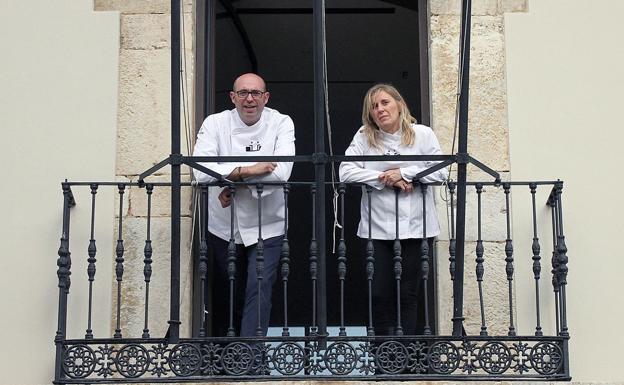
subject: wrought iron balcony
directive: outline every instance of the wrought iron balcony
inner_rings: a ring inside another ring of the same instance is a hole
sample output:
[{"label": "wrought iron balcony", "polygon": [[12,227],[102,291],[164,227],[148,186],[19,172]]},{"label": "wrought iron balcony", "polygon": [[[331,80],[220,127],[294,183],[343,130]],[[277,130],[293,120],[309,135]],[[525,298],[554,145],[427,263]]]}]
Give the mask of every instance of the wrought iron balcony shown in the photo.
[{"label": "wrought iron balcony", "polygon": [[[420,380],[500,380],[507,379],[566,380],[570,378],[566,302],[567,251],[563,233],[562,182],[467,182],[467,187],[475,192],[477,203],[475,262],[474,267],[479,303],[471,314],[480,314],[480,328],[475,335],[460,327],[460,333],[441,334],[426,315],[422,331],[415,335],[400,335],[400,320],[393,335],[378,335],[373,328],[371,282],[376,278],[372,268],[375,257],[373,250],[362,256],[345,242],[345,226],[339,232],[336,251],[332,254],[319,228],[318,213],[325,208],[316,207],[314,196],[318,191],[314,182],[292,182],[250,186],[260,192],[269,185],[283,193],[287,202],[293,194],[310,197],[309,215],[313,219],[311,228],[302,228],[298,217],[290,232],[312,234],[304,246],[309,251],[304,272],[295,270],[292,239],[284,238],[277,283],[284,302],[278,334],[266,337],[212,336],[202,307],[199,326],[189,338],[179,337],[180,322],[190,324],[191,314],[180,314],[180,289],[174,274],[171,278],[169,298],[156,298],[150,291],[150,281],[169,278],[152,276],[152,250],[168,246],[153,244],[150,232],[152,195],[155,190],[171,189],[171,183],[63,182],[63,226],[58,260],[59,298],[54,384],[188,382],[247,380],[304,380],[316,378]],[[118,237],[115,253],[113,335],[100,339],[107,331],[92,330],[93,311],[98,309],[92,295],[93,283],[111,278],[96,275],[96,264],[113,263],[106,256],[97,255],[93,229],[98,191],[111,188],[117,191],[119,200]],[[145,242],[139,274],[144,282],[141,305],[134,304],[136,312],[144,312],[143,332],[132,335],[124,329],[121,320],[122,305],[126,304],[122,288],[135,265],[128,266],[123,231],[124,194],[130,186],[146,194]],[[504,271],[489,271],[485,263],[482,233],[482,194],[486,186],[503,195],[506,209],[500,214],[506,224],[505,254],[498,257],[506,262]],[[433,265],[448,263],[448,273],[455,289],[464,292],[467,284],[458,266],[464,262],[457,252],[456,231],[466,223],[457,224],[452,209],[448,255],[433,255],[424,241],[420,256],[423,285],[426,291],[435,277]],[[511,228],[510,197],[512,192],[531,196],[533,241],[531,258],[515,256]],[[73,189],[90,188],[91,202],[78,202],[91,207],[91,222],[72,224],[91,228],[90,239],[72,239],[73,253],[86,256],[87,272],[72,271],[69,245],[71,208],[75,205]],[[84,336],[67,335],[67,324],[82,318],[68,307],[71,273],[75,279],[88,279],[88,313]],[[364,322],[358,330],[345,323],[346,287],[358,268],[366,273],[364,289],[358,291],[366,303],[366,313],[360,315]],[[531,265],[534,283],[535,308],[520,308],[514,300],[515,270],[519,264]],[[149,315],[155,303],[171,302],[167,335],[154,336]],[[509,285],[504,288],[507,298],[505,308],[493,308],[483,290],[483,282],[501,277]],[[197,278],[203,289],[209,286],[206,226],[200,226]],[[345,223],[345,200],[354,201],[362,189],[342,184],[336,186],[338,223]],[[551,228],[538,230],[536,192],[550,189],[546,204],[551,213]],[[288,299],[296,294],[310,311],[309,322],[302,325],[288,324],[297,311],[290,309]],[[518,336],[514,312],[532,312],[535,316],[534,333]],[[297,273],[306,277],[308,294],[292,293],[292,278]],[[454,297],[454,324],[463,325],[464,304]],[[551,244],[548,283],[541,272],[546,268],[541,244]],[[509,313],[508,325],[492,325],[487,314]],[[208,184],[181,183],[184,188],[195,189],[206,203]],[[327,306],[328,286],[339,288],[337,306]],[[546,287],[553,292],[554,306],[544,305],[540,300]],[[435,314],[436,308],[425,293],[423,307],[425,314]],[[543,314],[554,313],[555,324],[543,328]],[[454,208],[456,184],[448,184],[450,207]],[[326,281],[325,272],[335,268],[337,282]],[[328,319],[338,320],[335,333],[327,333]],[[234,190],[249,184],[218,182],[210,185],[228,185]],[[233,331],[231,308],[213,310],[225,312]],[[179,271],[180,261],[172,258],[172,271]],[[199,302],[203,307],[207,290],[201,289]],[[306,334],[297,335],[295,326],[305,326]],[[399,250],[396,261],[401,271],[401,254]],[[539,235],[545,229],[552,241]],[[172,227],[171,238],[181,236]],[[332,264],[325,260],[325,255],[333,255]],[[78,252],[75,245],[88,245]],[[432,186],[418,185],[424,191]],[[290,217],[287,203],[285,219]],[[371,192],[364,187],[362,194]],[[504,333],[490,332],[505,329]]]}]

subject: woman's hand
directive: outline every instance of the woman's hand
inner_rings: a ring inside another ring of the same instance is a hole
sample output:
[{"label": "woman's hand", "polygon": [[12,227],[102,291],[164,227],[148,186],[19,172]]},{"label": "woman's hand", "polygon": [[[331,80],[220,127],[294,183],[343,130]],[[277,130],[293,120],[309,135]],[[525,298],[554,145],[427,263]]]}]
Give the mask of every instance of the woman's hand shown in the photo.
[{"label": "woman's hand", "polygon": [[394,169],[390,169],[383,172],[378,176],[378,179],[382,182],[388,187],[390,187],[394,186],[403,179],[401,174],[400,169],[396,168]]},{"label": "woman's hand", "polygon": [[392,186],[399,188],[403,191],[407,193],[411,193],[413,190],[413,184],[402,179],[401,180],[397,182]]},{"label": "woman's hand", "polygon": [[229,206],[230,206],[232,198],[231,195],[230,191],[228,187],[225,187],[221,192],[218,197],[222,207],[225,208]]}]

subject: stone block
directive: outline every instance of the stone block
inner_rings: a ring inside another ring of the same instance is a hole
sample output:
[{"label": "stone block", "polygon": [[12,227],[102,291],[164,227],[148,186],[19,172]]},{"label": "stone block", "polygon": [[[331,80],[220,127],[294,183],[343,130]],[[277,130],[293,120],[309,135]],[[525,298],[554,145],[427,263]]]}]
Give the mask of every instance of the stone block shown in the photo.
[{"label": "stone block", "polygon": [[[144,254],[146,222],[145,218],[126,218],[123,225],[124,253],[124,270],[122,286],[121,317],[121,328],[123,336],[127,338],[140,337],[144,327],[144,317],[146,284],[144,278]],[[152,273],[150,282],[149,326],[151,337],[163,337],[168,327],[170,295],[170,220],[166,218],[154,218],[151,224],[151,235],[153,252],[152,257]],[[181,229],[181,305],[180,312],[182,324],[181,329],[181,336],[190,336],[191,313],[190,306],[191,301],[192,261],[189,251],[190,247],[190,234],[191,224],[189,218],[182,218]],[[114,280],[113,287],[113,309],[112,330],[116,329],[117,284]],[[112,260],[114,272],[115,266],[114,255]],[[115,230],[115,239],[118,236]]]},{"label": "stone block", "polygon": [[[171,215],[171,188],[168,186],[155,186],[152,193],[151,205],[151,213],[152,217],[167,217]],[[147,194],[145,188],[133,188],[130,191],[130,200],[129,215],[137,217],[147,217]],[[186,216],[191,216],[191,202],[192,192],[191,187],[183,187],[181,197],[181,215]],[[147,178],[148,182],[156,183],[163,182],[170,182],[170,176],[156,176]],[[182,177],[183,182],[188,182],[190,178],[189,174]]]},{"label": "stone block", "polygon": [[124,50],[120,52],[118,128],[117,139],[117,156],[116,175],[137,175],[166,158],[170,152],[169,138],[170,126],[170,57],[169,50]]},{"label": "stone block", "polygon": [[[484,242],[484,267],[483,290],[486,326],[489,335],[506,335],[509,327],[509,306],[508,283],[505,270],[505,244],[500,242]],[[464,302],[463,306],[465,319],[464,325],[468,335],[479,335],[481,323],[479,296],[475,270],[476,264],[474,251],[476,242],[467,242],[465,251]],[[453,301],[453,283],[450,279],[448,257],[440,258],[437,265],[438,325],[439,335],[450,335],[452,331]],[[448,241],[439,241],[436,245],[439,255],[448,255]],[[515,308],[515,292],[512,297]]]},{"label": "stone block", "polygon": [[[430,0],[430,11],[432,15],[460,15],[461,11],[461,0]],[[474,16],[479,15],[494,15],[498,14],[499,7],[498,6],[498,0],[478,0],[472,2],[472,10],[471,14]]]},{"label": "stone block", "polygon": [[528,0],[499,0],[499,13],[516,12],[528,12]]},{"label": "stone block", "polygon": [[[143,50],[121,49],[120,54],[117,148],[116,174],[130,176],[139,174],[168,157],[171,151],[170,144],[171,116],[170,97],[170,51],[166,49]],[[181,143],[187,143],[186,130],[194,132],[191,121],[185,124],[183,108],[181,114]],[[186,70],[187,78],[185,91],[192,96],[192,65]],[[158,174],[169,174],[169,167],[165,167],[158,171]],[[192,147],[181,149],[184,155],[192,151]],[[187,109],[193,108],[187,104]],[[193,62],[188,58],[186,62]]]},{"label": "stone block", "polygon": [[[169,15],[165,14],[126,14],[121,16],[120,28],[121,28],[121,49],[155,49],[170,48],[171,32],[171,19]],[[192,14],[185,14],[183,27],[184,33],[183,40],[180,47],[187,49],[187,62],[192,55],[193,33],[193,18]]]},{"label": "stone block", "polygon": [[165,14],[130,14],[121,16],[121,49],[157,49],[170,47],[170,20],[170,16]]},{"label": "stone block", "polygon": [[[509,156],[505,67],[504,30],[502,17],[480,16],[474,18],[470,71],[470,93],[468,135],[468,152],[481,162],[498,171],[509,171]],[[432,101],[433,109],[433,127],[440,141],[443,153],[451,153],[457,110],[458,75],[459,57],[458,47],[459,41],[459,21],[457,17],[445,15],[432,17],[431,30]]]},{"label": "stone block", "polygon": [[[154,13],[170,13],[170,0],[94,0],[94,11],[118,11],[125,14]],[[184,13],[192,13],[192,0],[183,0],[181,2]]]}]

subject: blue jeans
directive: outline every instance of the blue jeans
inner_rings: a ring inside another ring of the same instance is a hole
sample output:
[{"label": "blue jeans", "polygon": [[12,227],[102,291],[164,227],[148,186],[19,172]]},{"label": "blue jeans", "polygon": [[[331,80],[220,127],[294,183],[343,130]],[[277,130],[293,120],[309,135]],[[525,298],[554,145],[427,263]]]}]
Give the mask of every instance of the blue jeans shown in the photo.
[{"label": "blue jeans", "polygon": [[[234,312],[233,325],[237,334],[244,337],[256,335],[259,318],[262,335],[266,335],[271,311],[271,299],[273,287],[276,280],[283,239],[283,235],[263,240],[264,248],[264,265],[259,296],[257,269],[257,243],[246,247],[241,244],[236,244],[236,269],[234,285]],[[228,273],[228,242],[212,234],[209,234],[209,241],[212,248],[215,265],[213,291],[214,295],[213,308],[214,315],[213,320],[214,329],[213,336],[225,335],[230,324],[229,313],[230,289]],[[260,318],[258,310],[258,302],[260,302]]]}]

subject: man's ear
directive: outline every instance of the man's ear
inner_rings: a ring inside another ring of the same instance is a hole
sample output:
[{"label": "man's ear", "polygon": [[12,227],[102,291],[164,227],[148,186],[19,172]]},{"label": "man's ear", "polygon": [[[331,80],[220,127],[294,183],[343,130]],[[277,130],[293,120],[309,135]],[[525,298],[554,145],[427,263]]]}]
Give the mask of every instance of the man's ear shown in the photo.
[{"label": "man's ear", "polygon": [[263,95],[263,96],[265,99],[265,104],[267,104],[269,100],[270,96],[270,94],[267,90]]},{"label": "man's ear", "polygon": [[230,91],[229,94],[231,100],[234,105],[235,103],[235,101],[236,95],[234,91]]}]

